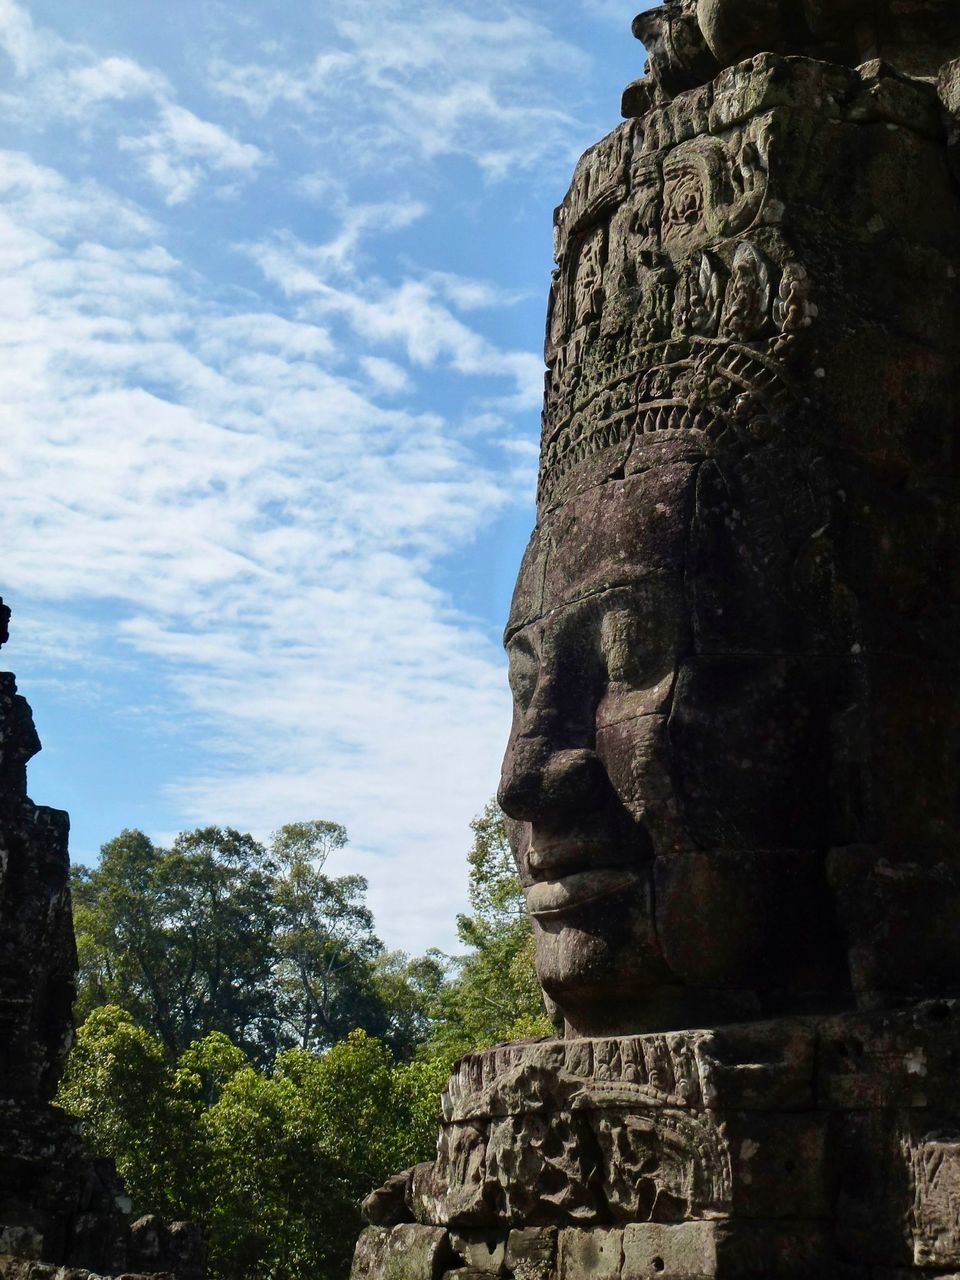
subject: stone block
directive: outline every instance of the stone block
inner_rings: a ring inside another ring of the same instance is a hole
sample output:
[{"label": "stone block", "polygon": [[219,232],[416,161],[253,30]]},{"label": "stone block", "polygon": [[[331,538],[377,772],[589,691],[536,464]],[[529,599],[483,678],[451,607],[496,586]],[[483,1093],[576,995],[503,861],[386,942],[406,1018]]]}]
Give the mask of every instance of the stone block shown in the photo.
[{"label": "stone block", "polygon": [[839,1280],[960,1280],[960,1275],[952,1270],[948,1272],[940,1270],[934,1271],[925,1270],[921,1271],[913,1268],[897,1268],[878,1267],[869,1269],[851,1268],[841,1271]]},{"label": "stone block", "polygon": [[910,1151],[915,1199],[912,1219],[915,1266],[930,1268],[960,1268],[960,1130],[949,1133],[934,1133],[927,1135],[911,1146]]},{"label": "stone block", "polygon": [[633,1224],[624,1228],[622,1280],[687,1280],[691,1278],[712,1277],[716,1275],[716,1224],[709,1222],[696,1222],[676,1225],[664,1225],[652,1223]]},{"label": "stone block", "polygon": [[735,1222],[699,1222],[667,1226],[652,1223],[632,1225],[624,1229],[624,1258],[621,1280],[765,1280],[769,1276],[781,1280],[821,1280],[828,1274],[832,1256],[828,1235],[819,1224]]},{"label": "stone block", "polygon": [[943,1082],[954,1074],[960,1061],[960,1004],[954,1000],[924,1002],[911,1010],[825,1020],[818,1030],[817,1096],[822,1106],[853,1111],[896,1108],[924,1108],[933,1101]]},{"label": "stone block", "polygon": [[554,1273],[557,1254],[557,1230],[553,1228],[523,1228],[510,1231],[506,1249],[506,1265],[509,1272],[518,1280],[545,1280]]},{"label": "stone block", "polygon": [[40,1259],[44,1243],[42,1233],[32,1226],[19,1225],[17,1226],[0,1226],[0,1256],[10,1256],[25,1259]]},{"label": "stone block", "polygon": [[466,1231],[450,1231],[450,1244],[453,1252],[461,1257],[466,1267],[474,1271],[488,1276],[502,1274],[505,1269],[507,1238],[505,1233]]},{"label": "stone block", "polygon": [[[876,1111],[838,1117],[833,1147],[839,1177],[836,1216],[838,1245],[844,1262],[907,1269],[911,1266],[943,1272],[960,1270],[960,1125],[945,1112],[920,1110]],[[946,1078],[939,1080],[938,1093],[946,1091]]]},{"label": "stone block", "polygon": [[810,1110],[814,1101],[814,1067],[817,1038],[814,1024],[796,1020],[784,1020],[721,1029],[698,1037],[696,1042],[703,1087],[703,1102],[706,1107],[740,1110]]},{"label": "stone block", "polygon": [[717,1223],[715,1240],[717,1280],[825,1280],[832,1276],[834,1257],[832,1233],[823,1223],[797,1222]]},{"label": "stone block", "polygon": [[405,1224],[392,1228],[370,1227],[363,1232],[356,1247],[350,1280],[439,1280],[447,1264],[454,1262],[448,1233],[445,1229],[415,1224]]},{"label": "stone block", "polygon": [[908,1224],[914,1201],[909,1158],[904,1149],[909,1116],[893,1111],[874,1110],[837,1116],[831,1143],[837,1186],[835,1206],[836,1236],[840,1259],[844,1263],[893,1267],[912,1265],[913,1249]]},{"label": "stone block", "polygon": [[560,1231],[558,1246],[558,1280],[619,1280],[623,1263],[624,1235],[623,1229],[598,1228],[566,1228]]},{"label": "stone block", "polygon": [[827,1137],[827,1116],[816,1112],[793,1114],[740,1112],[723,1116],[722,1131],[730,1164],[730,1217],[753,1219],[815,1219],[827,1217],[831,1213],[833,1180]]},{"label": "stone block", "polygon": [[[87,1270],[68,1266],[64,1267],[27,1260],[0,1257],[0,1280],[106,1280]],[[111,1280],[179,1280],[171,1272],[152,1272],[148,1275],[125,1272],[111,1277]]]}]

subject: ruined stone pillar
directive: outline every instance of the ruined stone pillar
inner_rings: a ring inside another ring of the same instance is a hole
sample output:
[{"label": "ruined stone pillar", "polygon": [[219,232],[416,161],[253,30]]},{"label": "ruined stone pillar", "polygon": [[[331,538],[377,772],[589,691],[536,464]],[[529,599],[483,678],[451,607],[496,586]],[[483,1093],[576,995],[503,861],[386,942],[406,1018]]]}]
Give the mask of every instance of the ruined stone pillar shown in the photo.
[{"label": "ruined stone pillar", "polygon": [[368,1202],[373,1225],[358,1247],[354,1279],[436,1280],[442,1273],[595,1280],[895,1280],[960,1271],[960,719],[960,187],[958,181],[960,7],[950,0],[675,0],[636,19],[651,71],[624,94],[625,122],[583,156],[557,218],[536,530],[523,561],[506,634],[515,709],[500,795],[532,918],[538,974],[565,1038],[474,1053],[460,1064],[446,1091],[438,1160],[395,1180]]},{"label": "ruined stone pillar", "polygon": [[[149,1218],[130,1224],[131,1203],[111,1161],[86,1156],[80,1123],[52,1104],[73,1040],[72,1012],[77,965],[70,900],[67,813],[34,804],[27,795],[26,764],[41,749],[30,709],[11,673],[0,673],[0,1280],[98,1280],[88,1270],[140,1280],[132,1271],[155,1274],[158,1280],[203,1280],[206,1244],[193,1224],[180,1223],[168,1228]],[[0,646],[7,641],[10,611],[0,599]],[[149,1249],[156,1237],[164,1247]]]}]

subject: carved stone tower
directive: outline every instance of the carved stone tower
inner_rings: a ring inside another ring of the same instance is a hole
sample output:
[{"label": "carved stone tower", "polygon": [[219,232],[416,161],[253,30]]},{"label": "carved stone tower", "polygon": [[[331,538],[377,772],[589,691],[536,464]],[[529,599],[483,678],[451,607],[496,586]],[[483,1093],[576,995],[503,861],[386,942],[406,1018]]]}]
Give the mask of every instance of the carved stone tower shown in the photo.
[{"label": "carved stone tower", "polygon": [[[172,1280],[202,1280],[206,1247],[196,1228],[186,1222],[163,1228],[152,1217],[130,1227],[130,1202],[110,1160],[91,1160],[85,1153],[79,1124],[52,1103],[73,1039],[72,1011],[77,963],[70,904],[67,813],[35,805],[26,794],[26,766],[40,748],[29,705],[17,692],[13,675],[0,672],[0,1277],[7,1280],[96,1280],[84,1267],[109,1275],[141,1271]],[[8,639],[9,610],[0,600],[0,646]],[[159,1238],[163,1249],[143,1248]]]},{"label": "carved stone tower", "polygon": [[539,979],[565,1024],[565,1039],[501,1047],[465,1058],[447,1087],[437,1160],[396,1179],[368,1202],[372,1226],[358,1245],[354,1276],[437,1280],[442,1273],[593,1280],[895,1280],[960,1271],[960,902],[960,165],[960,7],[951,0],[671,0],[634,23],[650,54],[649,76],[624,93],[625,122],[583,156],[557,215],[537,524],[522,565],[506,635],[515,713],[500,793],[532,921]]}]

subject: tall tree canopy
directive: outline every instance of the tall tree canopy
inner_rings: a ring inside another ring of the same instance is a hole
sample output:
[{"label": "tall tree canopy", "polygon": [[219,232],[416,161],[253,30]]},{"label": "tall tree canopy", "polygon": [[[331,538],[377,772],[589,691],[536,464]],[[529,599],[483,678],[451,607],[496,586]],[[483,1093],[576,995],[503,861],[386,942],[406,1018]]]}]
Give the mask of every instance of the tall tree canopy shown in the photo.
[{"label": "tall tree canopy", "polygon": [[453,958],[436,951],[415,959],[385,949],[376,934],[362,876],[330,874],[329,859],[348,843],[343,826],[323,820],[286,824],[265,845],[232,829],[206,828],[181,835],[165,850],[138,831],[126,831],[105,846],[99,868],[75,870],[74,895],[81,968],[80,1030],[58,1100],[85,1121],[92,1148],[117,1160],[139,1211],[197,1220],[210,1232],[212,1280],[344,1280],[360,1223],[359,1202],[389,1174],[430,1155],[435,1148],[440,1092],[455,1056],[492,1043],[552,1031],[533,968],[531,931],[501,812],[492,801],[471,825],[473,840],[468,856],[470,913],[457,918],[464,953]]},{"label": "tall tree canopy", "polygon": [[365,900],[367,882],[359,875],[330,876],[325,869],[329,855],[347,844],[347,833],[340,824],[319,820],[281,826],[267,846],[233,829],[204,828],[177,836],[169,850],[159,847],[140,831],[128,830],[102,847],[99,867],[73,869],[75,919],[81,967],[77,1013],[81,1021],[95,1007],[112,1004],[128,1011],[137,1023],[155,1033],[171,1059],[211,1032],[221,1032],[256,1060],[267,1061],[287,1047],[316,1051],[334,1045],[356,1027],[380,1037],[398,1053],[408,1055],[424,1034],[426,1002],[442,979],[435,963],[386,955]]},{"label": "tall tree canopy", "polygon": [[169,850],[158,847],[140,831],[128,830],[102,847],[99,867],[73,869],[74,910],[81,963],[79,1013],[109,1002],[127,1009],[140,1024],[156,1032],[168,1053],[174,1056],[211,1031],[219,1031],[254,1051],[274,1041],[269,976],[275,961],[274,937],[276,913],[273,897],[274,864],[263,847],[251,837],[234,830],[210,827],[179,835]]},{"label": "tall tree canopy", "polygon": [[335,1043],[354,1027],[383,1021],[370,964],[384,949],[375,934],[372,914],[364,902],[368,882],[360,875],[328,876],[323,870],[331,853],[346,846],[348,836],[343,826],[325,820],[289,824],[275,833],[270,844],[278,870],[273,882],[273,897],[277,912],[275,940],[277,963],[275,974],[276,1010],[283,1040],[306,1050]]}]

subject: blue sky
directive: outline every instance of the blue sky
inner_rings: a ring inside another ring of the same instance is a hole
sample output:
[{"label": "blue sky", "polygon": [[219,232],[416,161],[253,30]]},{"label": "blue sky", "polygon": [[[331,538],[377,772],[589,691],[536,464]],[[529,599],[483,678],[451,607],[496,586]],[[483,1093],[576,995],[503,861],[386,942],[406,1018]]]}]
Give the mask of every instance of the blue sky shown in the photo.
[{"label": "blue sky", "polygon": [[4,563],[2,594],[14,611],[7,661],[32,705],[45,750],[29,767],[32,798],[71,811],[73,858],[88,862],[125,825],[161,838],[202,823],[231,824],[264,836],[283,822],[320,816],[346,823],[352,842],[333,869],[365,873],[382,937],[409,951],[454,946],[454,916],[464,905],[468,822],[495,788],[510,712],[499,639],[517,566],[532,524],[551,220],[579,153],[617,123],[620,89],[642,72],[643,51],[628,32],[637,0],[485,0],[246,0],[97,0],[0,0],[0,309]]}]

